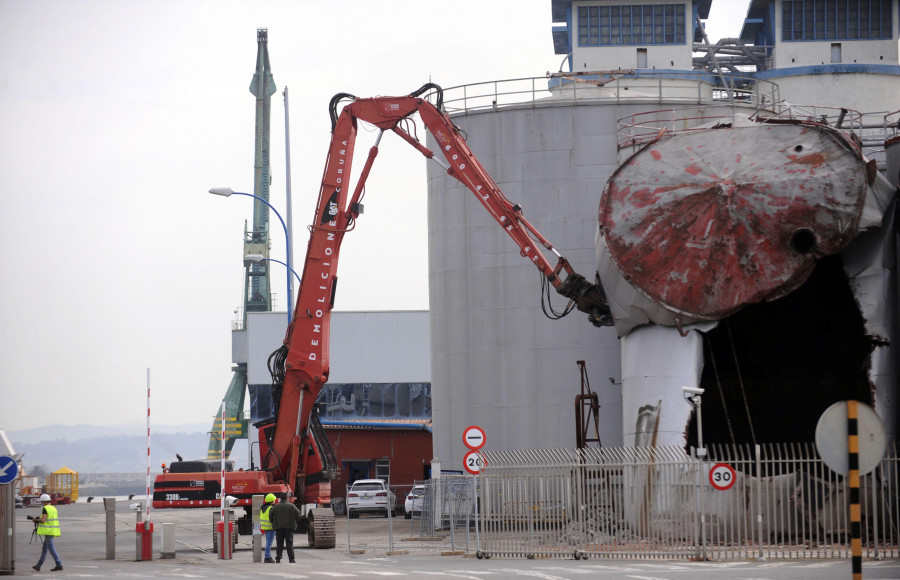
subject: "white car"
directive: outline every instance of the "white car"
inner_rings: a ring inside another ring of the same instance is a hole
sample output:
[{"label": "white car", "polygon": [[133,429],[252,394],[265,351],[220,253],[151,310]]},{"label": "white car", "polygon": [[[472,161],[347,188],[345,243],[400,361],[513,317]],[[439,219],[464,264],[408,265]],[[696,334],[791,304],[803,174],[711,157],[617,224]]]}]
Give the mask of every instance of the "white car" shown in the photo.
[{"label": "white car", "polygon": [[362,479],[354,482],[348,491],[346,505],[349,518],[358,518],[361,513],[382,512],[385,517],[396,511],[396,496],[386,485],[384,481],[379,479]]},{"label": "white car", "polygon": [[410,519],[414,515],[421,516],[425,494],[425,486],[420,484],[418,485],[414,485],[406,497],[405,504],[405,515],[406,519]]}]

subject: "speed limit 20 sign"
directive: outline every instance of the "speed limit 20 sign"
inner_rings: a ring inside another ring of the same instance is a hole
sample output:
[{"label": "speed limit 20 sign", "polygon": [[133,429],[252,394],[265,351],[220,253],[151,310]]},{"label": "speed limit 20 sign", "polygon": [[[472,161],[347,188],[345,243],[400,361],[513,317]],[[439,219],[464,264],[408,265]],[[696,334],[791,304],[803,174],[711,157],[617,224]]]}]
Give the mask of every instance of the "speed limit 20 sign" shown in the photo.
[{"label": "speed limit 20 sign", "polygon": [[483,468],[485,464],[484,460],[476,450],[472,450],[464,455],[464,467],[466,471],[473,475],[477,475]]},{"label": "speed limit 20 sign", "polygon": [[716,463],[709,472],[709,480],[712,487],[718,490],[723,491],[730,489],[734,484],[736,480],[735,470],[728,464],[724,463]]}]

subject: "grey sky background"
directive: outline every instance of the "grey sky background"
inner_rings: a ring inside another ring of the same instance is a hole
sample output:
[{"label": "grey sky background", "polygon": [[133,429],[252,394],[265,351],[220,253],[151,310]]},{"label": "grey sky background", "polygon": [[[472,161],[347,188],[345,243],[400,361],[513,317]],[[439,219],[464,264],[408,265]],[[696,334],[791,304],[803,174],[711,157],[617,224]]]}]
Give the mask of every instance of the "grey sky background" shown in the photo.
[{"label": "grey sky background", "polygon": [[[151,368],[152,422],[165,425],[211,421],[231,378],[231,322],[242,301],[242,242],[244,221],[252,218],[252,198],[210,196],[208,188],[222,185],[253,193],[254,99],[248,90],[255,66],[257,28],[267,28],[270,60],[278,92],[272,97],[272,203],[286,219],[283,87],[289,86],[295,267],[300,271],[330,134],[328,102],[336,92],[349,92],[361,97],[408,93],[427,82],[450,86],[493,80],[541,76],[560,67],[562,57],[552,52],[550,0],[458,0],[451,2],[336,0],[331,2],[203,0],[0,0],[0,254],[4,271],[0,305],[0,428],[11,431],[54,424],[110,425],[146,421],[146,369]],[[365,213],[343,243],[337,310],[428,309],[425,159],[397,137],[387,134],[367,188]],[[707,27],[711,40],[738,35],[748,0],[715,0]],[[276,310],[286,310],[285,269],[272,264]],[[272,216],[272,257],[284,261],[284,238],[276,217]],[[367,152],[374,134],[361,129],[356,152]],[[47,439],[66,437],[63,431],[47,433]]]}]

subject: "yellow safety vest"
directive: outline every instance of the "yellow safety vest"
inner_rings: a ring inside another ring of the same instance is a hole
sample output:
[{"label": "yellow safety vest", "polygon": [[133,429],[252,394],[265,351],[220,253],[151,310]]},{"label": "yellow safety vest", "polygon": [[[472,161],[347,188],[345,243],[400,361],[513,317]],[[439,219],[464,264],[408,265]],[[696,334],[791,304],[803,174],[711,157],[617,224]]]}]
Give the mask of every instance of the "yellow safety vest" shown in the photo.
[{"label": "yellow safety vest", "polygon": [[47,520],[39,523],[37,530],[37,535],[54,536],[60,536],[60,529],[57,509],[51,505],[47,505],[42,508],[46,511]]},{"label": "yellow safety vest", "polygon": [[260,515],[260,520],[261,524],[260,527],[262,531],[270,531],[274,529],[269,516],[270,512],[272,506],[270,506],[261,510]]}]

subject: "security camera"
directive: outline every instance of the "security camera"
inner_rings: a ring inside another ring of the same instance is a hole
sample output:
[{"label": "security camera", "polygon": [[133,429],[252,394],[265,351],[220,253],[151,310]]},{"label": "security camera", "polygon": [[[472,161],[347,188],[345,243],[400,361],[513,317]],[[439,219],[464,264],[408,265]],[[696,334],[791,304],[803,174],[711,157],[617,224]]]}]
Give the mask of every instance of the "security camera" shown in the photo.
[{"label": "security camera", "polygon": [[226,503],[229,507],[233,507],[239,501],[238,498],[234,497],[235,496],[226,495],[225,500]]},{"label": "security camera", "polygon": [[700,388],[684,386],[682,388],[683,392],[690,395],[702,395],[705,391],[704,389]]},{"label": "security camera", "polygon": [[135,502],[130,504],[130,509],[134,511],[142,511],[142,503],[140,502]]}]

